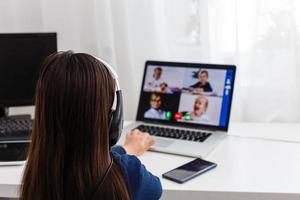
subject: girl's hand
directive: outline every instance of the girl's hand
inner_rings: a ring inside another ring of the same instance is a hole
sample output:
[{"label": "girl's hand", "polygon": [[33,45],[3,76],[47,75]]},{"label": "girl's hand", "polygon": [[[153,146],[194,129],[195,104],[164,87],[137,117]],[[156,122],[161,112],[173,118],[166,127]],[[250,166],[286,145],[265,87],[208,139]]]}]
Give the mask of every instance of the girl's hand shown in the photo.
[{"label": "girl's hand", "polygon": [[135,130],[128,132],[126,136],[125,142],[123,146],[127,154],[132,155],[136,155],[136,156],[144,154],[144,152],[148,150],[151,146],[155,144],[155,142],[147,132],[142,132],[136,129]]}]

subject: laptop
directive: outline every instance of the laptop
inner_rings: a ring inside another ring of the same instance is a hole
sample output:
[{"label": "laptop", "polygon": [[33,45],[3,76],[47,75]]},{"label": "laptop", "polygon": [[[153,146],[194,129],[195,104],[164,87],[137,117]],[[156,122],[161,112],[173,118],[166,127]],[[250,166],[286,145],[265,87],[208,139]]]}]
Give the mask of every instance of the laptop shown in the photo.
[{"label": "laptop", "polygon": [[228,129],[235,77],[236,67],[232,65],[204,64],[198,63],[162,62],[160,61],[146,61],[137,112],[136,121],[124,130],[138,129],[144,132],[148,132],[157,142],[150,150],[194,157],[204,157],[215,148],[217,144],[225,138]]}]

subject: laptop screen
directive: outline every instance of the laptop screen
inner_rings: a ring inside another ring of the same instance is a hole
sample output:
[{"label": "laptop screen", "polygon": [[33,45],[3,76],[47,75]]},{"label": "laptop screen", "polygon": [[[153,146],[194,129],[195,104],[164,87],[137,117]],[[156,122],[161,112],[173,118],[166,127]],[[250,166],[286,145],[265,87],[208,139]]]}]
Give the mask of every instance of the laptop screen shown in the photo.
[{"label": "laptop screen", "polygon": [[218,130],[227,130],[229,120],[235,74],[235,66],[229,65],[197,64],[148,61],[146,63],[139,104],[137,116],[138,121],[158,122],[166,124],[183,125],[194,127],[214,127]]}]

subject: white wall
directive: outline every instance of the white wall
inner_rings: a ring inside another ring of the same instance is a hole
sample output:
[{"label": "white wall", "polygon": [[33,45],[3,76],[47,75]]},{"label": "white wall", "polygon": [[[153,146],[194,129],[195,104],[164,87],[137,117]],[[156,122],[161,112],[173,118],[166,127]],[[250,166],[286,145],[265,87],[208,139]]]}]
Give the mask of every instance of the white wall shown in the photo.
[{"label": "white wall", "polygon": [[40,0],[0,0],[0,32],[35,32],[43,30],[42,9]]},{"label": "white wall", "polygon": [[[7,32],[58,32],[58,50],[67,50],[71,49],[75,51],[88,52],[86,53],[97,54],[100,44],[98,40],[102,35],[101,30],[98,30],[99,26],[97,22],[103,23],[106,21],[104,13],[97,11],[95,7],[103,6],[103,3],[100,3],[96,0],[87,1],[85,0],[0,0],[0,32],[4,33]],[[106,37],[106,31],[102,33]]]},{"label": "white wall", "polygon": [[93,54],[97,53],[96,31],[95,20],[94,5],[94,1],[78,0],[50,0],[42,0],[41,4],[43,23],[43,31],[53,31],[58,33],[58,50],[67,50],[71,49],[75,51],[81,51],[87,52]]}]

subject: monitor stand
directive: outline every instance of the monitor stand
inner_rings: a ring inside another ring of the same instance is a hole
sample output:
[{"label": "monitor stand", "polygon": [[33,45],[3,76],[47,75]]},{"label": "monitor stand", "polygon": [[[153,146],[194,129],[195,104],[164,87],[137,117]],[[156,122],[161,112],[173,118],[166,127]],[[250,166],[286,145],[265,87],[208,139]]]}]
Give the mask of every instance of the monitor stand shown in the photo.
[{"label": "monitor stand", "polygon": [[0,117],[7,117],[8,115],[8,107],[0,107]]}]

